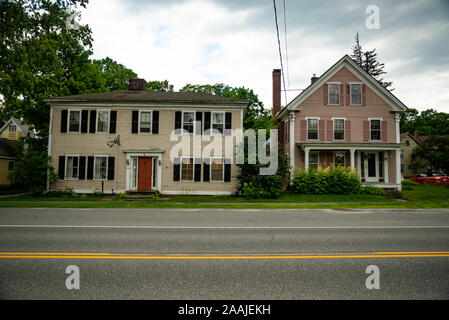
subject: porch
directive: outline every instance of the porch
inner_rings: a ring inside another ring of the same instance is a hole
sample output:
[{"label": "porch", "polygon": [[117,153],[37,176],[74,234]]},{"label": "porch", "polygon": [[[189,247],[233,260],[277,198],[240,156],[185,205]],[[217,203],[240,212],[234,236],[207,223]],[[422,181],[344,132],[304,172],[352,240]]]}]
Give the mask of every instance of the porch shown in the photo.
[{"label": "porch", "polygon": [[321,166],[340,165],[356,169],[359,176],[363,184],[372,185],[383,188],[393,188],[401,190],[400,151],[400,144],[375,144],[369,143],[363,144],[341,143],[296,143],[299,148],[299,164],[296,160],[295,167],[303,167],[307,169],[311,166]]}]

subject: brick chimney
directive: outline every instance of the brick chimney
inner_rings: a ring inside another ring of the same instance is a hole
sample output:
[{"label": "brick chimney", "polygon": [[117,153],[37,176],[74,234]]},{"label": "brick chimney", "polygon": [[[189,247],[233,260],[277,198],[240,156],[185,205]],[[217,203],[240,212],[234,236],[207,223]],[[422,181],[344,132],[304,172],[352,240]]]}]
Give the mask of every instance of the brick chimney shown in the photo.
[{"label": "brick chimney", "polygon": [[311,77],[311,84],[312,84],[318,80],[319,78],[320,77],[316,77],[316,74],[312,74],[314,75]]},{"label": "brick chimney", "polygon": [[413,135],[415,139],[418,139],[420,135],[419,132],[420,131],[414,131],[414,134]]},{"label": "brick chimney", "polygon": [[146,82],[144,79],[136,78],[132,78],[134,79],[129,79],[128,90],[146,90]]},{"label": "brick chimney", "polygon": [[272,75],[273,91],[273,110],[272,108],[273,117],[280,111],[281,107],[281,70],[279,69],[273,69]]}]

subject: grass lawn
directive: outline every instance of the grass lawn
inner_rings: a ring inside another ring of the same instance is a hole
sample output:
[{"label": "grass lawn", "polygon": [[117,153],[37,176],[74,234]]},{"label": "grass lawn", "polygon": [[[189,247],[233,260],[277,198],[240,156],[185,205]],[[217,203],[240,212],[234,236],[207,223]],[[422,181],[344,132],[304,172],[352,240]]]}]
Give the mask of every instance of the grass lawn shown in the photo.
[{"label": "grass lawn", "polygon": [[449,202],[449,187],[445,186],[440,186],[432,185],[428,184],[424,186],[416,184],[408,183],[403,183],[403,189],[400,193],[402,198],[409,201],[444,201]]},{"label": "grass lawn", "polygon": [[409,208],[449,208],[449,187],[436,186],[430,185],[422,186],[405,182],[401,193],[401,199],[397,200],[386,196],[352,194],[354,195],[338,195],[334,194],[318,195],[302,195],[286,192],[276,199],[247,199],[235,196],[191,196],[187,195],[169,196],[161,195],[158,201],[151,196],[145,197],[123,197],[108,195],[101,197],[90,196],[74,197],[67,196],[53,197],[39,197],[25,196],[0,198],[0,207],[35,207],[88,208],[235,208],[264,208],[268,209],[283,208]]}]

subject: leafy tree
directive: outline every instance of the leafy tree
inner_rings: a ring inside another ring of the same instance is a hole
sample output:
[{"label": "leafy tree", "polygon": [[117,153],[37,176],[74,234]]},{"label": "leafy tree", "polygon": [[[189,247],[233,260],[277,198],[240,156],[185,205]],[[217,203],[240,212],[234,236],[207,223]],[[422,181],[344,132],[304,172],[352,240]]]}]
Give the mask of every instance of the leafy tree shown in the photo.
[{"label": "leafy tree", "polygon": [[21,139],[16,145],[15,150],[16,156],[18,156],[20,161],[16,162],[15,170],[10,173],[9,177],[14,185],[20,186],[34,194],[38,194],[43,192],[46,190],[47,178],[52,182],[57,180],[57,177],[52,166],[50,164],[50,158],[48,155],[46,150],[42,149],[37,145],[29,145],[27,150],[25,150],[25,139]]},{"label": "leafy tree", "polygon": [[449,135],[449,114],[432,109],[423,110],[421,113],[416,109],[411,108],[407,110],[402,112],[401,115],[400,121],[401,132],[409,132],[413,134],[416,131],[418,131],[420,135]]},{"label": "leafy tree", "polygon": [[413,170],[424,169],[426,170],[430,168],[431,171],[435,171],[442,170],[446,173],[449,173],[449,136],[448,135],[444,136],[431,136],[420,145],[416,147],[413,151],[412,156],[412,161],[409,168]]},{"label": "leafy tree", "polygon": [[385,64],[379,62],[377,56],[376,49],[365,51],[363,51],[359,41],[359,34],[357,31],[355,38],[355,44],[352,48],[352,52],[351,57],[357,64],[369,74],[377,80],[382,86],[391,91],[395,90],[391,88],[393,82],[386,82],[381,76],[386,73],[385,69]]},{"label": "leafy tree", "polygon": [[128,80],[131,78],[136,78],[137,74],[130,69],[108,57],[98,60],[93,60],[92,63],[98,68],[97,70],[103,75],[105,82],[105,86],[107,91],[120,90],[127,90],[128,86]]},{"label": "leafy tree", "polygon": [[269,128],[273,122],[274,123],[269,110],[265,109],[263,104],[253,90],[243,87],[233,87],[218,83],[214,85],[197,85],[187,84],[179,91],[184,92],[196,92],[213,94],[236,99],[248,100],[248,104],[244,116],[243,125],[245,129],[251,128],[255,129],[262,128]]},{"label": "leafy tree", "polygon": [[0,2],[0,93],[4,97],[0,115],[4,121],[11,116],[23,117],[26,123],[33,125],[38,131],[41,139],[46,140],[48,131],[49,107],[43,100],[46,98],[88,92],[103,91],[105,88],[103,79],[88,59],[92,42],[91,31],[87,25],[80,25],[76,28],[72,28],[71,19],[76,13],[75,8],[86,6],[88,0],[59,0],[55,1],[41,0],[11,0]]},{"label": "leafy tree", "polygon": [[164,81],[148,81],[146,87],[148,91],[163,92],[173,92],[174,90],[174,86],[171,84],[169,84],[168,80],[164,80]]}]

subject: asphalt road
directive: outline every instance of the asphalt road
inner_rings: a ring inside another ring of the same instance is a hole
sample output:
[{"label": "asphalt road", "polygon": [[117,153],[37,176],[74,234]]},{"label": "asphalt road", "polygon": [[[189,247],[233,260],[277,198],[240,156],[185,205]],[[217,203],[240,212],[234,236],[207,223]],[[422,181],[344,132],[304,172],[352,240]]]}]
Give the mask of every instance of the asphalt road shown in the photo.
[{"label": "asphalt road", "polygon": [[[243,210],[215,209],[64,209],[0,208],[0,298],[5,299],[449,299],[449,209],[404,210],[373,209],[303,210],[290,209],[270,210],[247,209]],[[66,268],[70,265],[77,265],[80,271],[80,290],[66,289]],[[366,289],[365,282],[368,276],[365,269],[370,265],[378,266],[380,273],[380,289]]]}]

